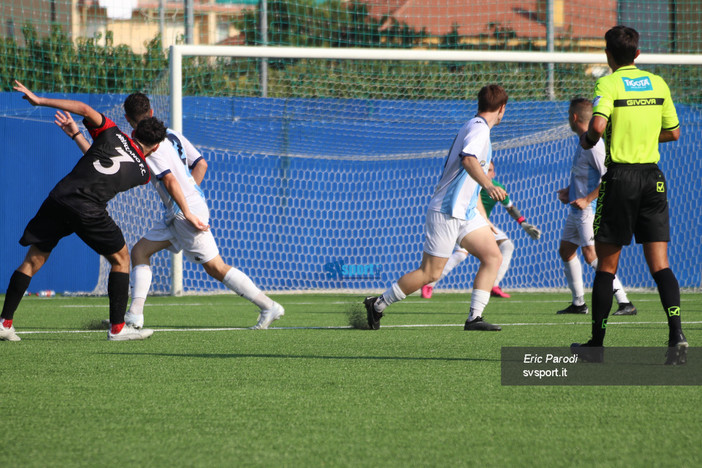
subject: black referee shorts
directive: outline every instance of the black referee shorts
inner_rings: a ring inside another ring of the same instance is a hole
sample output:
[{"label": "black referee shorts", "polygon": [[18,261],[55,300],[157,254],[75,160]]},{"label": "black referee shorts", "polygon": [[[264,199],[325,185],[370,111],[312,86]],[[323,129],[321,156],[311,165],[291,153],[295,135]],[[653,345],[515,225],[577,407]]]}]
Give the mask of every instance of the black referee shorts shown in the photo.
[{"label": "black referee shorts", "polygon": [[667,184],[664,176],[656,164],[614,164],[609,166],[607,172],[602,178],[593,225],[596,241],[620,245],[629,245],[634,234],[637,243],[656,242],[670,242],[669,212],[667,198]]},{"label": "black referee shorts", "polygon": [[109,215],[107,211],[99,207],[86,207],[81,212],[77,212],[57,202],[52,197],[47,197],[34,217],[28,224],[19,242],[24,246],[34,245],[43,252],[51,252],[62,238],[75,233],[90,247],[99,254],[105,256],[118,252],[126,244],[121,230]]}]

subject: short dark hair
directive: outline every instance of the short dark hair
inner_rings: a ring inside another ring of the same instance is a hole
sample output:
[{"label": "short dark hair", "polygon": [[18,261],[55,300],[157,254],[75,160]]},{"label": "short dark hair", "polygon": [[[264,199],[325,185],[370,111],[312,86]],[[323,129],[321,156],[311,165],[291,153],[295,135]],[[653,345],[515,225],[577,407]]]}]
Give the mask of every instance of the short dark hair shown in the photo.
[{"label": "short dark hair", "polygon": [[633,28],[621,25],[618,25],[608,30],[605,35],[606,47],[615,63],[620,66],[632,64],[635,60],[639,42],[639,33]]},{"label": "short dark hair", "polygon": [[576,97],[570,100],[569,113],[573,113],[577,115],[580,119],[585,120],[589,120],[592,114],[593,105],[591,101],[583,97]]},{"label": "short dark hair", "polygon": [[125,113],[128,118],[138,123],[138,122],[147,117],[148,117],[151,109],[149,97],[142,93],[138,92],[129,95],[125,100],[123,105]]},{"label": "short dark hair", "polygon": [[507,104],[508,96],[504,88],[496,84],[491,84],[483,87],[478,94],[478,112],[493,112],[498,110],[501,106]]},{"label": "short dark hair", "polygon": [[134,138],[138,141],[149,146],[153,146],[163,141],[166,137],[166,128],[163,122],[155,117],[150,117],[140,120],[134,132]]}]

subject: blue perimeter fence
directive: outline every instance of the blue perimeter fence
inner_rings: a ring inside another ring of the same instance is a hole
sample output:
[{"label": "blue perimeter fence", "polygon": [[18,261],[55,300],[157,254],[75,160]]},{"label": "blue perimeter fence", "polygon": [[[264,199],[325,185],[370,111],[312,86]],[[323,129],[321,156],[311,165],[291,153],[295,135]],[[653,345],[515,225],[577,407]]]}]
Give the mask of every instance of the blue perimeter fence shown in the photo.
[{"label": "blue perimeter fence", "polygon": [[[398,102],[371,101],[297,100],[185,97],[183,133],[202,150],[210,166],[203,186],[212,210],[211,223],[225,261],[245,271],[263,290],[330,289],[382,289],[420,263],[425,210],[443,166],[443,156],[411,159],[377,157],[389,153],[415,153],[449,147],[461,123],[475,113],[475,102],[410,102],[398,111]],[[544,230],[542,239],[532,242],[500,207],[495,208],[491,220],[511,237],[517,247],[511,267],[502,284],[506,289],[563,288],[565,284],[557,251],[567,208],[556,200],[556,190],[567,185],[575,140],[574,136],[532,146],[494,151],[498,180],[505,184],[512,199],[530,221]],[[30,108],[18,93],[0,93],[0,135],[6,146],[0,178],[0,290],[4,291],[11,275],[27,251],[17,243],[24,228],[56,182],[69,172],[79,155],[77,148],[53,123],[53,109]],[[698,208],[702,187],[700,109],[677,105],[683,133],[679,142],[661,145],[661,167],[667,176],[672,223],[670,251],[671,264],[682,287],[699,288],[702,274],[702,223]],[[96,284],[100,258],[74,235],[61,241],[47,264],[33,280],[30,290],[91,291]],[[493,141],[498,142],[564,125],[568,102],[510,102],[504,122],[493,130]],[[619,273],[626,287],[655,288],[638,245],[624,249]],[[124,95],[57,95],[50,96],[83,100],[118,121]],[[477,263],[471,258],[440,284],[446,289],[469,289]],[[186,290],[221,289],[200,267],[185,261]],[[121,225],[131,245],[160,213],[145,211],[138,225]],[[417,140],[418,123],[410,118],[383,118],[391,113],[397,117],[442,115],[449,117],[437,122],[428,119],[423,123],[433,136]],[[225,133],[213,143],[209,119],[192,117],[203,109],[228,125]],[[265,136],[265,142],[238,147],[256,131]],[[155,280],[153,292],[167,292],[170,284],[164,279]],[[371,132],[358,118],[371,114],[377,117]],[[324,119],[309,119],[309,108],[321,106]],[[340,156],[322,158],[290,156],[296,154],[325,154]],[[584,267],[586,283],[592,280],[592,271]],[[282,156],[270,154],[271,141],[274,145]],[[167,263],[167,255],[160,254],[156,262]]]}]

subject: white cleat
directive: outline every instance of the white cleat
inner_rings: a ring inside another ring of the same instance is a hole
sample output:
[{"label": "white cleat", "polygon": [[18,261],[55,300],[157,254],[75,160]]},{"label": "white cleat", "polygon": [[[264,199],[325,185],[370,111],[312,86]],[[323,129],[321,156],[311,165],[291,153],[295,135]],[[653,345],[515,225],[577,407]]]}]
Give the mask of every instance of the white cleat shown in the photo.
[{"label": "white cleat", "polygon": [[278,303],[274,302],[273,307],[269,309],[261,310],[258,321],[256,325],[250,328],[254,330],[267,329],[272,322],[281,318],[284,314],[284,308]]},{"label": "white cleat", "polygon": [[133,314],[127,311],[124,318],[126,324],[131,326],[137,329],[142,329],[144,322],[144,314]]},{"label": "white cleat", "polygon": [[0,321],[0,341],[21,341],[20,337],[16,334],[14,326],[7,328],[2,325],[2,321]]},{"label": "white cleat", "polygon": [[137,329],[127,324],[125,324],[122,329],[119,333],[113,334],[110,329],[108,332],[108,340],[112,341],[143,340],[151,336],[154,331],[150,329]]}]

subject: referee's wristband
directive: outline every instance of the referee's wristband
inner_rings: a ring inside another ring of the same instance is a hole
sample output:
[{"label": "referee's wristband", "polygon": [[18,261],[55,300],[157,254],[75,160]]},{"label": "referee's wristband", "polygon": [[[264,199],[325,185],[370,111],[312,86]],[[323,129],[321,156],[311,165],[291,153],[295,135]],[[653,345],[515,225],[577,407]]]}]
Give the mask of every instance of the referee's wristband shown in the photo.
[{"label": "referee's wristband", "polygon": [[598,140],[592,140],[589,135],[589,132],[585,132],[585,139],[587,143],[593,146],[595,146],[596,145]]},{"label": "referee's wristband", "polygon": [[518,219],[517,220],[518,224],[520,224],[521,225],[524,221],[525,223],[525,218],[526,217],[522,216]]},{"label": "referee's wristband", "polygon": [[82,133],[79,131],[77,132],[73,135],[72,135],[71,139],[74,140],[75,140],[76,137],[80,134]]}]

